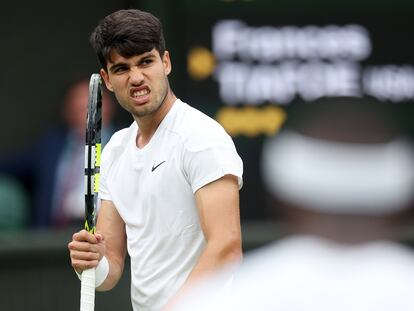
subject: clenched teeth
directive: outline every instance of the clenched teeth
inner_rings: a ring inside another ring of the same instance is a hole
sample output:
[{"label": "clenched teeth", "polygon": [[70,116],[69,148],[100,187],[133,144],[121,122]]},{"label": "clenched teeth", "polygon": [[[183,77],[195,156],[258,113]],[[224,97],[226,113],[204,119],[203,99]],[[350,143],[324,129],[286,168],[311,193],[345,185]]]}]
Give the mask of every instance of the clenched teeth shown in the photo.
[{"label": "clenched teeth", "polygon": [[146,89],[142,90],[133,92],[132,96],[135,98],[137,98],[137,97],[146,95],[150,92]]}]

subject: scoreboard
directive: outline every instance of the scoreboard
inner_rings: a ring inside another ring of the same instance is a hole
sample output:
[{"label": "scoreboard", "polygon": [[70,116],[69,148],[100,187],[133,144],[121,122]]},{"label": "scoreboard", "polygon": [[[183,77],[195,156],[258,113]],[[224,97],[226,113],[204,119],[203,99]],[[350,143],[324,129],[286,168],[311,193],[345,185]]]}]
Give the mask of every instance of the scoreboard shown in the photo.
[{"label": "scoreboard", "polygon": [[226,0],[193,1],[164,1],[162,20],[166,28],[167,48],[172,49],[173,72],[171,76],[173,88],[180,98],[216,119],[233,138],[244,163],[244,186],[241,192],[241,217],[246,220],[257,219],[264,220],[272,217],[273,212],[267,201],[261,171],[262,148],[264,140],[275,135],[290,115],[290,109],[297,104],[311,103],[320,99],[341,96],[367,98],[399,107],[406,119],[407,129],[412,131],[409,118],[414,100],[414,3],[402,1],[314,1]]}]

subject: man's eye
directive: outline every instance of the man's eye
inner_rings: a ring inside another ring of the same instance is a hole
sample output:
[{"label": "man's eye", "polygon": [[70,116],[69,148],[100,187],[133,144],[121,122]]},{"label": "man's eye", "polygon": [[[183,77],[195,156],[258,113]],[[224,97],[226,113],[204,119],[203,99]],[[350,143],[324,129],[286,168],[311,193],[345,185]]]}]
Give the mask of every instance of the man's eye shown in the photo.
[{"label": "man's eye", "polygon": [[116,73],[120,73],[125,71],[126,69],[126,67],[118,67],[113,71]]},{"label": "man's eye", "polygon": [[152,63],[154,61],[151,59],[146,59],[142,61],[141,64],[144,65],[148,65]]}]

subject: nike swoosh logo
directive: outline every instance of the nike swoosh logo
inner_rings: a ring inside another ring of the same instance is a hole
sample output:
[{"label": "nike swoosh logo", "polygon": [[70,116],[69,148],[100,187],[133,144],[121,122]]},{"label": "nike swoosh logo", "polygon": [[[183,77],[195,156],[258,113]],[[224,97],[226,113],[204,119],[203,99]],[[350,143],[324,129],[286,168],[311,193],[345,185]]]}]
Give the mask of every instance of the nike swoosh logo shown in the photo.
[{"label": "nike swoosh logo", "polygon": [[151,170],[152,172],[156,169],[161,165],[167,161],[163,161],[158,164],[156,166],[154,163]]}]

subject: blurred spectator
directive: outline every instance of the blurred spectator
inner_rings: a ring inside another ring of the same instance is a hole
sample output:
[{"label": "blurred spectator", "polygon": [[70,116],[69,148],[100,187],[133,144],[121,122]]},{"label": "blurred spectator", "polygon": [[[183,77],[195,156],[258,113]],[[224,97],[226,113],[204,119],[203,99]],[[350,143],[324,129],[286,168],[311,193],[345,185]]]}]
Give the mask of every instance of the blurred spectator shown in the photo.
[{"label": "blurred spectator", "polygon": [[[19,178],[28,188],[32,202],[31,225],[35,227],[63,227],[75,222],[82,224],[81,220],[84,216],[84,154],[86,122],[86,114],[89,92],[89,79],[83,79],[71,84],[65,94],[62,105],[62,116],[65,124],[53,126],[43,133],[29,148],[22,151],[2,156],[0,160],[0,173],[7,174]],[[115,108],[106,89],[103,93],[103,124],[102,139],[103,145],[114,131],[112,121]]]},{"label": "blurred spectator", "polygon": [[262,163],[265,183],[278,205],[272,207],[280,210],[288,229],[287,236],[259,250],[247,255],[245,261],[235,274],[231,289],[223,289],[222,285],[231,273],[225,271],[202,284],[183,299],[173,310],[280,310],[357,311],[374,310],[379,311],[414,310],[414,301],[411,293],[414,286],[414,251],[398,242],[398,233],[412,205],[414,190],[414,151],[412,143],[404,137],[393,124],[386,106],[360,99],[334,99],[291,109],[301,112],[282,132],[265,143]]}]

